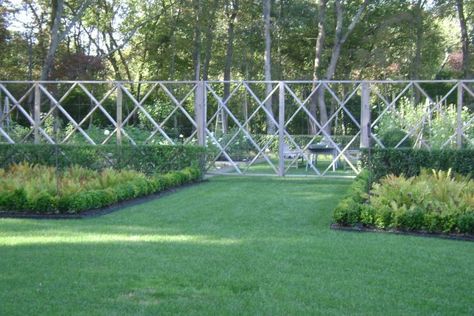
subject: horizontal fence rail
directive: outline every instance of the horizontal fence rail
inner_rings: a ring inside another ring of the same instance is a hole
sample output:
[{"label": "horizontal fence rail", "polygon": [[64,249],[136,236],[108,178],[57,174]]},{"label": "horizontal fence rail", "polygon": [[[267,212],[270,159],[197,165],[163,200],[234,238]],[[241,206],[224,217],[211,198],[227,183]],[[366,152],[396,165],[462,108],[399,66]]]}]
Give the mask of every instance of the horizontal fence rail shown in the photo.
[{"label": "horizontal fence rail", "polygon": [[208,172],[228,175],[331,176],[353,176],[359,172],[360,149],[374,147],[440,149],[474,147],[474,80],[382,80],[360,81],[341,80],[337,81],[69,81],[0,81],[0,142],[12,144],[78,144],[97,145],[106,144],[129,145],[163,144],[176,145],[195,144],[208,148]]}]

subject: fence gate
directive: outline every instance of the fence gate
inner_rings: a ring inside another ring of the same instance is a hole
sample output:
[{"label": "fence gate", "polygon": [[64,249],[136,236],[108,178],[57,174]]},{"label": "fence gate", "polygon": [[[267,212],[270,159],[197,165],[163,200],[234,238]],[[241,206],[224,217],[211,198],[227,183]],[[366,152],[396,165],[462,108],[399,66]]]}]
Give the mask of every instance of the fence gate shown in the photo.
[{"label": "fence gate", "polygon": [[212,174],[241,175],[318,176],[355,176],[359,171],[360,148],[377,147],[440,149],[474,147],[474,80],[414,81],[383,81],[175,81],[110,82],[100,81],[57,81],[53,82],[11,81],[0,82],[0,142],[15,144],[19,143],[82,144],[198,144],[208,147],[207,171]]}]

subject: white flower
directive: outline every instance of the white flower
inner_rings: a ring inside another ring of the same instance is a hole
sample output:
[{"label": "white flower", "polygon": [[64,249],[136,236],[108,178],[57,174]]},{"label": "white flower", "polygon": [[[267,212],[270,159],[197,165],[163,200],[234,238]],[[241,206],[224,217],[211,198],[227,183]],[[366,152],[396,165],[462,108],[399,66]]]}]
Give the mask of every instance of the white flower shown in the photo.
[{"label": "white flower", "polygon": [[106,129],[104,131],[104,135],[108,136],[110,133],[110,131]]}]

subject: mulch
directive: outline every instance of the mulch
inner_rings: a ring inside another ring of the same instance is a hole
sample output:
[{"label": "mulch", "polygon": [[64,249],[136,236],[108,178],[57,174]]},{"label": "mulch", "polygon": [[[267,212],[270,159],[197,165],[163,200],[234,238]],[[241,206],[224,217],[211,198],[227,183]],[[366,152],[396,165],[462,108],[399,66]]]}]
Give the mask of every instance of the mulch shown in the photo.
[{"label": "mulch", "polygon": [[474,242],[474,235],[458,234],[431,233],[422,231],[419,232],[415,231],[389,230],[384,230],[375,228],[365,227],[361,225],[353,226],[343,226],[335,223],[330,226],[331,229],[336,230],[352,232],[369,233],[380,233],[391,234],[412,236],[425,237],[437,238],[455,240],[469,241]]},{"label": "mulch", "polygon": [[161,192],[133,199],[119,202],[102,208],[82,211],[79,213],[62,213],[58,214],[52,213],[47,213],[43,214],[8,211],[6,212],[0,211],[0,218],[36,219],[81,219],[99,217],[108,214],[130,207],[135,206],[167,196],[176,192],[207,182],[208,180],[205,179],[198,182],[187,184],[174,188],[162,191]]}]

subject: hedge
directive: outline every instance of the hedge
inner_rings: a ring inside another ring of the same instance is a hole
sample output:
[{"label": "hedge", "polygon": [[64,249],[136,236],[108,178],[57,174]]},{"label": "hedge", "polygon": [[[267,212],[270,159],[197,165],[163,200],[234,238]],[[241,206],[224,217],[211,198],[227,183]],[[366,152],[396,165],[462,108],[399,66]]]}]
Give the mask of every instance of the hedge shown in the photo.
[{"label": "hedge", "polygon": [[121,201],[127,200],[156,193],[185,184],[202,180],[202,174],[200,169],[193,167],[188,167],[182,170],[170,172],[169,173],[145,177],[142,173],[137,173],[137,177],[127,181],[103,189],[83,190],[69,194],[51,194],[47,192],[38,192],[34,194],[27,194],[27,190],[23,187],[18,187],[12,190],[4,189],[0,191],[0,212],[40,213],[45,214],[73,213],[105,207]]},{"label": "hedge", "polygon": [[123,169],[131,169],[148,174],[163,173],[188,167],[195,167],[203,171],[205,167],[206,152],[204,148],[199,146],[180,145],[176,146],[166,145],[139,145],[135,146],[127,145],[70,145],[32,144],[0,144],[0,168],[5,168],[14,163],[27,162],[31,164],[54,166],[60,169],[75,165],[86,167],[93,170],[101,170],[106,168]]},{"label": "hedge", "polygon": [[418,175],[422,168],[440,170],[446,170],[450,169],[455,173],[464,175],[474,177],[474,149],[446,150],[431,150],[409,149],[378,149],[374,148],[370,150],[366,149],[362,151],[361,163],[363,168],[370,170],[375,180],[389,174],[399,175],[403,174],[409,177]]}]

